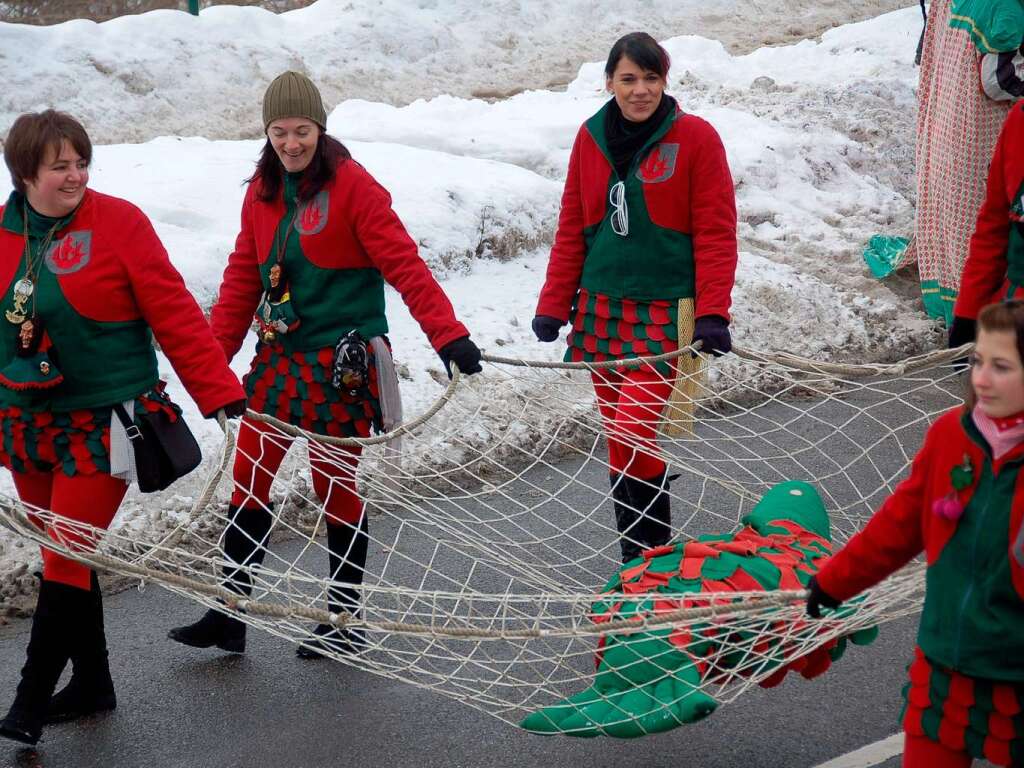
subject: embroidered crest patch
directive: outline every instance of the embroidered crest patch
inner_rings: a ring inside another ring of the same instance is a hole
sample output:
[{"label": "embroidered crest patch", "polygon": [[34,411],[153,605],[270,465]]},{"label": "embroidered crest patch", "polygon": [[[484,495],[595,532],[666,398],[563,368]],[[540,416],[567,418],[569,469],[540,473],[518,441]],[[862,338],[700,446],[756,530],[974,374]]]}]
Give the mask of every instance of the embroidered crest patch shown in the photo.
[{"label": "embroidered crest patch", "polygon": [[45,262],[49,270],[55,275],[67,275],[78,271],[87,265],[91,256],[91,244],[92,232],[87,230],[70,232],[58,242],[52,244],[46,253]]},{"label": "embroidered crest patch", "polygon": [[323,230],[327,223],[329,202],[329,194],[328,190],[323,190],[311,200],[301,206],[296,217],[295,228],[302,235],[314,235]]},{"label": "embroidered crest patch", "polygon": [[637,169],[635,176],[645,183],[657,183],[665,181],[672,177],[674,173],[680,144],[674,143],[659,143],[654,146]]}]

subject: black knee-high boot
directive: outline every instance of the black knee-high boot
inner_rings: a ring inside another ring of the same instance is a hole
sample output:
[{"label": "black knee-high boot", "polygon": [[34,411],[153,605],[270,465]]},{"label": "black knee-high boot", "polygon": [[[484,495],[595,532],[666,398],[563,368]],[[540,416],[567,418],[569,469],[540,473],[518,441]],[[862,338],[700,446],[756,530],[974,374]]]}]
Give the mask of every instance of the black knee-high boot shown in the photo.
[{"label": "black knee-high boot", "polygon": [[47,714],[49,702],[62,672],[70,657],[72,645],[78,641],[78,625],[82,618],[90,609],[91,596],[88,591],[57,582],[44,580],[41,585],[22,674],[14,702],[6,716],[0,723],[0,735],[14,740],[32,745],[38,742]]},{"label": "black knee-high boot", "polygon": [[[223,567],[224,586],[240,595],[249,596],[252,590],[252,578],[243,568],[262,564],[266,551],[266,545],[273,522],[272,507],[268,510],[261,507],[248,508],[231,505],[229,509],[229,520],[223,539],[223,549],[226,559],[232,563]],[[211,608],[196,623],[171,629],[168,634],[169,638],[186,645],[203,648],[214,646],[229,652],[242,653],[245,649],[246,629],[244,623],[233,617]]]},{"label": "black knee-high boot", "polygon": [[[333,613],[346,612],[357,618],[361,612],[361,599],[359,587],[362,583],[367,556],[368,538],[367,516],[364,509],[358,528],[348,524],[327,526],[329,577],[333,583],[328,586],[328,610]],[[330,624],[320,624],[314,630],[313,634],[299,646],[296,652],[299,657],[308,659],[322,657],[324,650],[342,654],[354,654],[365,648],[366,640],[362,630],[353,628],[340,629]]]},{"label": "black knee-high boot", "polygon": [[640,524],[640,515],[634,508],[630,499],[627,478],[616,472],[610,472],[610,480],[616,524],[620,536],[619,540],[623,564],[639,556],[642,550],[642,532]]},{"label": "black knee-high boot", "polygon": [[109,668],[108,653],[104,629],[102,598],[97,576],[93,571],[91,578],[91,589],[87,609],[76,632],[78,642],[70,649],[70,657],[73,667],[72,678],[64,688],[50,699],[46,720],[47,724],[63,722],[114,709],[116,705],[116,696]]},{"label": "black knee-high boot", "polygon": [[671,500],[669,494],[670,479],[666,470],[653,478],[642,480],[626,478],[631,505],[639,516],[639,533],[635,538],[641,541],[645,549],[658,547],[668,543],[672,536],[671,513]]}]

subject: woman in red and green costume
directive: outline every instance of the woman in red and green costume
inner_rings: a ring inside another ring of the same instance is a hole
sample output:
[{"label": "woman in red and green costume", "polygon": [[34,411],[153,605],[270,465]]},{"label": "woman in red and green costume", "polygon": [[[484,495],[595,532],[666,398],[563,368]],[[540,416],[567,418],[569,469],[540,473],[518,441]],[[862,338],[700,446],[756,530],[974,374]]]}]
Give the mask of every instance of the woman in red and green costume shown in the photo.
[{"label": "woman in red and green costume", "polygon": [[1024,473],[1024,301],[988,305],[978,316],[979,333],[973,358],[966,406],[949,410],[931,426],[906,478],[861,531],[823,567],[809,585],[808,612],[816,618],[822,606],[833,607],[879,582],[923,552],[927,562],[925,599],[906,694],[904,767],[964,768],[977,758],[1001,765],[1024,765]]},{"label": "woman in red and green costume", "polygon": [[977,313],[990,302],[1024,296],[1024,103],[1018,103],[1010,110],[999,137],[990,165],[984,201],[979,211],[964,267],[949,334],[949,347],[954,348],[975,340]]},{"label": "woman in red and green costume", "polygon": [[[719,355],[730,351],[729,310],[737,260],[735,194],[723,146],[715,129],[701,118],[683,113],[674,99],[664,92],[670,65],[668,53],[647,33],[632,33],[615,42],[605,68],[607,89],[615,96],[580,128],[571,153],[556,236],[532,327],[540,342],[556,341],[560,326],[571,322],[566,360],[594,362],[622,360],[671,352],[686,344],[701,342],[703,350]],[[657,427],[673,387],[676,365],[665,362],[595,369],[592,378],[608,440],[611,485],[624,562],[637,557],[643,549],[667,543],[671,533],[667,470],[657,447]],[[689,338],[679,339],[680,309],[695,317]]]},{"label": "woman in red and green costume", "polygon": [[[387,389],[397,390],[386,335],[384,282],[395,287],[448,368],[453,362],[464,375],[480,372],[480,354],[391,206],[390,194],[325,130],[326,115],[318,88],[303,74],[288,71],[271,82],[262,105],[267,140],[243,201],[240,232],[226,269],[210,322],[229,360],[236,354],[255,317],[259,332],[256,354],[244,383],[251,410],[271,416],[315,434],[337,437],[367,437],[387,420]],[[225,585],[241,594],[250,595],[253,581],[244,568],[262,562],[272,522],[271,483],[293,440],[259,421],[244,418],[239,431],[229,521],[223,540],[225,559],[240,567],[225,567]],[[330,585],[326,597],[330,612],[358,614],[368,543],[367,519],[354,482],[360,448],[342,448],[309,441],[312,483],[326,514]],[[213,609],[194,624],[170,630],[170,637],[187,645],[244,652],[245,624]],[[359,632],[322,623],[297,651],[302,658],[318,657],[325,648],[340,653],[357,652],[366,642]]]},{"label": "woman in red and green costume", "polygon": [[[49,536],[67,546],[88,550],[96,545],[95,538],[59,522],[63,518],[106,530],[129,486],[111,473],[111,407],[125,402],[137,412],[164,411],[172,421],[180,418],[180,409],[168,399],[159,378],[153,336],[205,416],[222,410],[238,417],[244,410],[244,393],[196,304],[143,212],[127,202],[87,188],[92,147],[84,128],[69,115],[50,111],[18,117],[8,135],[3,154],[15,189],[0,211],[0,444],[0,462],[11,471],[18,495],[25,503],[58,516],[45,527]],[[22,676],[13,705],[0,725],[0,735],[34,745],[44,725],[114,708],[116,700],[108,664],[101,597],[96,575],[89,567],[44,549],[42,579]],[[61,693],[52,694],[67,661],[73,664],[73,677]]]}]

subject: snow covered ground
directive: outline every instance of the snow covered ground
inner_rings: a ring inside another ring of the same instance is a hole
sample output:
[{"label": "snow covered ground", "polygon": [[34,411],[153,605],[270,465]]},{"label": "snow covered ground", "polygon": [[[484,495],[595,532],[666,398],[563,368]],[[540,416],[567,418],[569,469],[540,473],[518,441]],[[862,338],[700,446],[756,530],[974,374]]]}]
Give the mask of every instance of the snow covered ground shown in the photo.
[{"label": "snow covered ground", "polygon": [[[913,218],[913,131],[917,72],[912,63],[922,19],[916,6],[829,31],[822,38],[735,55],[721,42],[691,35],[665,41],[673,59],[669,90],[686,109],[708,119],[721,133],[736,181],[742,257],[734,298],[734,339],[750,349],[785,349],[810,357],[856,361],[895,359],[939,344],[940,330],[925,317],[912,279],[883,284],[869,278],[859,256],[867,237],[878,231],[909,233]],[[557,210],[568,152],[579,124],[604,101],[602,62],[586,63],[565,89],[527,91],[497,102],[446,95],[398,106],[383,102],[403,99],[382,85],[371,100],[344,100],[330,115],[327,126],[391,192],[397,209],[479,345],[501,355],[555,359],[564,346],[537,344],[529,329]],[[39,104],[14,103],[13,88],[0,97],[0,123],[17,111],[54,102],[100,126],[100,135],[150,135],[157,125],[222,135],[224,120],[249,125],[248,105],[259,99],[253,87],[287,66],[302,66],[291,48],[274,42],[314,28],[363,17],[333,0],[321,0],[309,8],[278,16],[247,7],[204,10],[202,36],[176,13],[146,14],[147,25],[126,18],[100,25],[80,21],[42,29],[0,24],[0,61],[19,78],[34,66]],[[92,171],[92,188],[129,199],[144,208],[201,305],[210,306],[237,229],[244,179],[251,173],[260,142],[165,136],[140,143],[97,146]],[[382,13],[372,28],[381,52],[355,80],[381,83],[402,80],[428,53],[457,43],[470,27],[446,27],[444,2],[387,0],[385,6],[404,9],[404,25]],[[421,412],[440,392],[441,364],[393,291],[387,301],[397,361],[409,372],[401,381],[408,416]],[[139,529],[170,525],[197,492],[201,478],[195,476],[157,500],[130,495],[117,524]],[[30,591],[33,549],[0,532],[0,594],[6,602]],[[221,438],[215,425],[202,422],[167,364],[162,366],[207,454],[214,454]],[[210,109],[208,124],[182,113],[180,123],[161,118],[188,86],[201,114],[214,93],[225,112]],[[312,76],[323,77],[332,67],[354,72],[339,56],[356,55],[337,39]],[[490,39],[449,64],[453,70],[482,67],[493,43]],[[412,27],[436,31],[435,47],[407,39]],[[246,372],[254,338],[232,364],[240,374]],[[572,23],[572,3],[551,22],[556,30]],[[512,42],[507,56],[534,54]],[[146,73],[176,73],[173,84]],[[1,178],[0,195],[7,197],[9,180]],[[394,78],[371,69],[393,67]]]},{"label": "snow covered ground", "polygon": [[353,97],[399,104],[439,94],[498,98],[525,90],[563,85],[573,78],[581,62],[602,58],[617,36],[641,28],[662,39],[681,34],[699,34],[721,40],[734,52],[746,52],[757,46],[814,36],[834,25],[869,18],[910,3],[905,0],[719,0],[713,4],[698,0],[564,0],[557,4],[516,0],[320,0],[314,5],[279,15],[255,7],[219,6],[204,9],[198,18],[181,11],[163,10],[96,23],[82,19],[47,28],[0,23],[0,63],[6,83],[0,98],[0,136],[19,113],[56,104],[83,118],[98,142],[142,141],[163,135],[204,136],[210,138],[255,138],[259,133],[260,100],[268,82],[283,69],[304,70],[321,85],[328,106]]}]

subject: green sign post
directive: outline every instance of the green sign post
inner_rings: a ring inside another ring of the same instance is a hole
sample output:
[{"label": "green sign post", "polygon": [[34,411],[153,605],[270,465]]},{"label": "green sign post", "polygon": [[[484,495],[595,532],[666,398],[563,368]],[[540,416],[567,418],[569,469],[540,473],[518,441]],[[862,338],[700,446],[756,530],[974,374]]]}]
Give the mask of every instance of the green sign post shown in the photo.
[{"label": "green sign post", "polygon": [[188,4],[189,12],[193,15],[199,15],[199,0],[188,0]]}]

